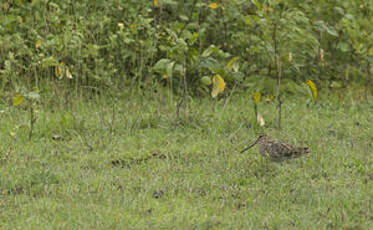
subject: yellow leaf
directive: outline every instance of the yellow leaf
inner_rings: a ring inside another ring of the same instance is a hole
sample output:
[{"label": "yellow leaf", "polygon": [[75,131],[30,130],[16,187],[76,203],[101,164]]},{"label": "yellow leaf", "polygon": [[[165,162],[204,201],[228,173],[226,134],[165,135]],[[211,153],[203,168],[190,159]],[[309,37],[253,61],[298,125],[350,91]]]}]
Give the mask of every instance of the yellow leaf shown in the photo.
[{"label": "yellow leaf", "polygon": [[16,134],[15,132],[10,132],[10,136],[14,137]]},{"label": "yellow leaf", "polygon": [[320,49],[320,62],[324,62],[324,50],[322,49]]},{"label": "yellow leaf", "polygon": [[133,23],[129,25],[129,29],[130,27],[131,29],[136,27],[138,25],[134,23]]},{"label": "yellow leaf", "polygon": [[55,66],[54,68],[55,76],[58,77],[59,77],[60,73],[59,66]]},{"label": "yellow leaf", "polygon": [[60,79],[62,78],[65,71],[65,64],[64,62],[60,62],[59,65],[54,66],[54,68],[55,76],[60,78]]},{"label": "yellow leaf", "polygon": [[264,6],[263,9],[263,11],[268,12],[272,12],[273,10],[273,8]]},{"label": "yellow leaf", "polygon": [[370,21],[373,25],[373,15],[370,19]]},{"label": "yellow leaf", "polygon": [[36,45],[35,43],[35,48],[39,48],[41,45],[43,41],[41,40],[37,40]]},{"label": "yellow leaf", "polygon": [[208,7],[212,9],[216,9],[220,7],[220,5],[219,4],[214,2],[215,3],[210,3]]},{"label": "yellow leaf", "polygon": [[265,121],[263,117],[258,113],[257,116],[257,122],[258,122],[260,126],[264,126],[265,125]]},{"label": "yellow leaf", "polygon": [[250,19],[245,19],[245,23],[248,25],[252,24],[251,23]]},{"label": "yellow leaf", "polygon": [[70,72],[68,68],[66,66],[66,77],[70,79],[73,79],[73,77]]},{"label": "yellow leaf", "polygon": [[369,47],[368,54],[368,55],[373,56],[373,47],[371,47],[370,49]]},{"label": "yellow leaf", "polygon": [[260,102],[261,98],[261,93],[260,92],[256,92],[253,97],[255,105],[256,104],[258,104]]},{"label": "yellow leaf", "polygon": [[224,91],[225,87],[225,83],[223,78],[218,74],[217,74],[212,78],[213,84],[213,89],[211,93],[212,97],[214,97],[214,98],[219,94]]},{"label": "yellow leaf", "polygon": [[124,23],[118,23],[118,25],[117,23],[118,27],[122,29],[123,27],[124,29]]},{"label": "yellow leaf", "polygon": [[271,95],[267,95],[265,99],[266,102],[270,102],[273,101],[274,97],[274,95],[270,94]]},{"label": "yellow leaf", "polygon": [[289,52],[288,56],[288,60],[290,64],[291,63],[293,58],[293,56],[291,52]]},{"label": "yellow leaf", "polygon": [[316,102],[317,96],[317,90],[316,86],[314,82],[310,80],[308,80],[304,83],[307,85],[308,85],[312,92],[314,102]]},{"label": "yellow leaf", "polygon": [[17,19],[20,25],[21,24],[23,23],[23,18],[19,16],[18,15]]},{"label": "yellow leaf", "polygon": [[23,95],[19,94],[13,97],[13,106],[17,106],[21,104],[23,101],[23,97],[24,99]]},{"label": "yellow leaf", "polygon": [[159,1],[158,0],[154,0],[154,6],[157,7],[159,6]]},{"label": "yellow leaf", "polygon": [[169,78],[169,75],[166,73],[162,75],[162,78],[166,79]]}]

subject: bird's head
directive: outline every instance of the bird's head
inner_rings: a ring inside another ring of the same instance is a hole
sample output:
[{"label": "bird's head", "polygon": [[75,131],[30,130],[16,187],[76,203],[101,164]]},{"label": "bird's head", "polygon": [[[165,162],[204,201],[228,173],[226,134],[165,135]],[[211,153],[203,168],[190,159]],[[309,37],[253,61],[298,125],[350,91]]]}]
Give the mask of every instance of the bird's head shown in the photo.
[{"label": "bird's head", "polygon": [[257,141],[255,142],[260,142],[266,140],[268,138],[267,134],[263,133],[260,133],[258,136]]},{"label": "bird's head", "polygon": [[268,137],[265,133],[260,133],[256,141],[252,144],[247,147],[243,150],[240,152],[242,153],[256,145],[258,143],[265,143],[267,141]]}]

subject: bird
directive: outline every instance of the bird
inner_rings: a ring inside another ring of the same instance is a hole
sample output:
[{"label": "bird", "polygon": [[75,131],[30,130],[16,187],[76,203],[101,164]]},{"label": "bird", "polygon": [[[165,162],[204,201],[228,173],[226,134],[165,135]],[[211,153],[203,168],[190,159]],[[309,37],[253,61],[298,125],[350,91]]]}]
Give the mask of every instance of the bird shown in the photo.
[{"label": "bird", "polygon": [[257,144],[259,145],[259,151],[261,155],[271,160],[272,161],[281,161],[286,160],[291,158],[295,158],[301,156],[306,153],[309,153],[309,147],[299,147],[293,146],[287,143],[271,139],[268,135],[264,133],[260,133],[256,141],[252,144],[241,151],[241,153],[245,152],[246,151],[252,147]]}]

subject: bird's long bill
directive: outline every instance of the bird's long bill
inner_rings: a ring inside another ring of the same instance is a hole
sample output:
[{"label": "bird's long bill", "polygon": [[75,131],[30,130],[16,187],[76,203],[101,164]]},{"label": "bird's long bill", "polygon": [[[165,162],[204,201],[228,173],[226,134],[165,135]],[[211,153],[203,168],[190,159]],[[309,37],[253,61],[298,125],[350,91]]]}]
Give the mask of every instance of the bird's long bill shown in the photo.
[{"label": "bird's long bill", "polygon": [[242,153],[246,151],[252,147],[256,144],[257,144],[257,143],[259,139],[259,137],[255,142],[244,149],[239,153]]}]

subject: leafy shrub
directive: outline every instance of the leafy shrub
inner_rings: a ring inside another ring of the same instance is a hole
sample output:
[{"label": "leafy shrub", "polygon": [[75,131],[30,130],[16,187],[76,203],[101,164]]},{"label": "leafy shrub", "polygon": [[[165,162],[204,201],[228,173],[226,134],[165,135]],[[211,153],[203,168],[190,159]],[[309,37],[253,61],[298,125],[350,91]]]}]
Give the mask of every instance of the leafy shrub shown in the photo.
[{"label": "leafy shrub", "polygon": [[46,81],[65,80],[70,86],[103,88],[110,87],[120,87],[134,81],[138,86],[147,85],[154,81],[160,81],[170,85],[174,91],[186,90],[193,93],[209,91],[208,87],[200,81],[206,79],[218,74],[230,85],[248,86],[257,75],[266,79],[276,78],[276,67],[279,61],[285,78],[297,82],[311,79],[328,84],[335,82],[346,85],[351,81],[365,83],[370,75],[373,52],[372,46],[373,3],[365,0],[328,2],[302,1],[278,1],[240,0],[208,2],[199,0],[187,1],[162,0],[154,1],[136,0],[90,1],[86,0],[78,1],[17,0],[0,2],[0,78],[2,89],[9,87],[13,88],[20,84],[41,87]]}]

